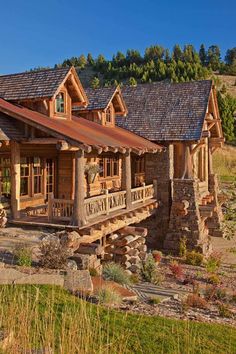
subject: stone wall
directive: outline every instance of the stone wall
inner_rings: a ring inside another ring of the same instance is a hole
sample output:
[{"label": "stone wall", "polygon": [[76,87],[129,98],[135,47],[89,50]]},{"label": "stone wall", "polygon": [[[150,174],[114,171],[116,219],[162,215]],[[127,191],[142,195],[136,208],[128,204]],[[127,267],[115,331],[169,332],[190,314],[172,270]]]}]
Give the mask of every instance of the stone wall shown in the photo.
[{"label": "stone wall", "polygon": [[155,154],[147,154],[145,162],[146,164],[146,183],[149,184],[153,183],[154,178],[156,180],[157,192],[157,199],[159,203],[159,206],[155,214],[141,223],[141,227],[145,227],[148,229],[148,233],[147,242],[148,246],[155,248],[162,248],[165,235],[168,228],[170,211],[171,205],[171,181],[173,174],[173,145],[167,145],[165,151]]},{"label": "stone wall", "polygon": [[179,253],[179,244],[182,237],[186,237],[187,241],[187,249],[193,249],[197,248],[205,254],[210,250],[210,241],[205,223],[205,218],[201,217],[199,207],[200,198],[198,191],[198,182],[192,179],[173,179],[172,184],[173,197],[170,217],[169,228],[164,243],[164,249],[173,253]]}]

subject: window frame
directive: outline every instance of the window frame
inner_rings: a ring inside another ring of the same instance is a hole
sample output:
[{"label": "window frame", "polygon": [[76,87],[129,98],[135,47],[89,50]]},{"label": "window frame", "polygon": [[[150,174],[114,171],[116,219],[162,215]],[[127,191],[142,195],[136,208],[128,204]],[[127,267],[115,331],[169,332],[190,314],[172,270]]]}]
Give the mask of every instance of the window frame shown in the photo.
[{"label": "window frame", "polygon": [[[120,176],[120,157],[118,156],[107,156],[99,158],[99,162],[100,170],[102,167],[102,169],[99,174],[99,179],[110,179],[119,178]],[[108,175],[108,168],[110,169],[110,173]],[[117,171],[117,174],[114,174],[115,170]],[[115,166],[116,164],[116,168]]]},{"label": "window frame", "polygon": [[[67,114],[67,95],[66,90],[60,90],[55,97],[54,104],[54,113],[55,115],[64,116]],[[63,113],[62,111],[57,111],[57,98],[60,94],[63,95],[63,101],[64,99],[63,103],[64,107]]]}]

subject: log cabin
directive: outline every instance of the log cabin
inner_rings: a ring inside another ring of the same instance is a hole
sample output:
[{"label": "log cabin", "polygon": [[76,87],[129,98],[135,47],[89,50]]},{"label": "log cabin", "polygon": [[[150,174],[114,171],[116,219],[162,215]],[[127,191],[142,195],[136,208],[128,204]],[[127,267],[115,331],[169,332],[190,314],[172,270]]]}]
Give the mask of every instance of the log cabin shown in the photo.
[{"label": "log cabin", "polygon": [[158,155],[145,156],[145,163],[147,174],[144,178],[147,183],[156,177],[157,182],[157,198],[160,202],[160,207],[157,212],[156,217],[149,226],[151,243],[159,246],[169,251],[178,251],[181,238],[186,238],[188,248],[198,248],[206,253],[211,249],[210,236],[222,236],[221,222],[222,218],[221,205],[221,196],[219,192],[217,177],[213,171],[212,156],[216,149],[221,148],[224,140],[214,84],[209,80],[190,82],[176,84],[167,82],[140,84],[136,86],[124,86],[121,91],[128,110],[128,115],[117,117],[117,125],[165,147],[165,151]]},{"label": "log cabin", "polygon": [[[39,225],[76,228],[83,237],[83,242],[92,242],[105,237],[115,231],[130,224],[137,223],[151,215],[157,206],[153,181],[147,185],[144,175],[139,174],[132,166],[139,166],[145,155],[160,153],[161,146],[124,129],[116,126],[116,116],[126,116],[127,108],[119,88],[106,90],[96,93],[97,100],[96,105],[93,99],[90,101],[83,88],[75,69],[71,67],[45,70],[0,76],[0,187],[1,207],[8,209],[11,222],[22,225]],[[72,111],[72,106],[76,115]]]}]

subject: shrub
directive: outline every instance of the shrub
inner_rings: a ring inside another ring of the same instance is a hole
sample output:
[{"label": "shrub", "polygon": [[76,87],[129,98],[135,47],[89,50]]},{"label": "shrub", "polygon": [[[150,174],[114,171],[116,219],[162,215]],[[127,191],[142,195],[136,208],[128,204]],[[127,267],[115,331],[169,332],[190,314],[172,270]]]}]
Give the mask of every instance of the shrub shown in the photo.
[{"label": "shrub", "polygon": [[32,251],[29,247],[25,246],[22,246],[17,249],[14,250],[14,255],[17,259],[17,264],[21,266],[23,266],[30,267],[32,264]]},{"label": "shrub", "polygon": [[170,265],[169,263],[169,268],[174,276],[175,276],[176,279],[179,279],[183,277],[183,267],[176,261],[171,261]]},{"label": "shrub", "polygon": [[220,303],[218,306],[219,312],[219,316],[221,317],[230,318],[232,317],[232,313],[229,308],[229,305],[227,304]]},{"label": "shrub", "polygon": [[236,303],[236,293],[234,293],[231,297],[231,301],[234,303]]},{"label": "shrub", "polygon": [[206,260],[205,265],[207,272],[212,273],[216,272],[219,268],[221,264],[222,258],[222,253],[218,252],[213,252]]},{"label": "shrub", "polygon": [[203,259],[203,255],[200,253],[194,250],[192,251],[188,251],[186,254],[186,263],[194,266],[198,266],[202,265]]},{"label": "shrub", "polygon": [[160,251],[154,250],[152,253],[154,259],[156,263],[160,263],[160,262],[162,258],[162,252]]},{"label": "shrub", "polygon": [[121,284],[126,285],[130,284],[130,278],[129,276],[121,266],[121,265],[114,263],[108,263],[104,266],[102,274],[104,279],[106,280],[110,280]]},{"label": "shrub", "polygon": [[205,295],[204,295],[206,300],[210,301],[215,300],[226,300],[227,296],[226,290],[223,288],[215,286],[217,285],[213,285],[211,286],[207,286],[205,291]]},{"label": "shrub", "polygon": [[137,274],[133,274],[131,275],[130,276],[130,280],[132,284],[136,284],[139,283],[140,279],[139,275]]},{"label": "shrub", "polygon": [[184,236],[180,238],[179,251],[180,258],[181,257],[186,258],[187,250],[187,240],[186,236]]},{"label": "shrub", "polygon": [[140,272],[140,274],[145,281],[150,282],[154,284],[159,284],[163,281],[164,277],[158,270],[157,267],[156,263],[153,258],[152,254],[148,254],[146,260],[142,262]]},{"label": "shrub", "polygon": [[90,277],[91,276],[98,276],[98,272],[97,271],[95,268],[89,268]]},{"label": "shrub", "polygon": [[70,250],[64,246],[62,246],[59,240],[51,240],[47,241],[41,243],[40,250],[41,254],[40,259],[40,264],[44,267],[46,268],[59,269],[66,267],[68,258],[71,254]]},{"label": "shrub", "polygon": [[208,307],[207,301],[203,298],[201,297],[197,294],[189,294],[187,297],[186,301],[185,299],[186,304],[190,307],[196,308],[205,309]]},{"label": "shrub", "polygon": [[208,278],[209,282],[213,284],[218,285],[220,283],[220,279],[218,275],[213,273],[214,274],[210,274]]},{"label": "shrub", "polygon": [[117,293],[114,289],[114,288],[107,286],[105,286],[101,288],[98,294],[98,300],[100,304],[109,305],[109,306],[113,305],[117,305],[121,303],[122,301],[121,295]]},{"label": "shrub", "polygon": [[156,305],[160,303],[161,301],[162,300],[158,297],[153,297],[149,299],[149,303],[152,305]]}]

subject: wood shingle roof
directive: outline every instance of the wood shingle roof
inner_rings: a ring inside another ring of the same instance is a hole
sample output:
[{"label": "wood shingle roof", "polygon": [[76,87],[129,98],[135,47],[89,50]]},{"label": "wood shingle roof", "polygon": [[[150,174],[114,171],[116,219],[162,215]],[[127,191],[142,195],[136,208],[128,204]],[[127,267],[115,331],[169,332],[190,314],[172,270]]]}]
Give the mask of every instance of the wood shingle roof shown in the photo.
[{"label": "wood shingle roof", "polygon": [[[85,110],[102,110],[106,108],[110,101],[116,91],[116,87],[101,87],[103,88],[98,88],[94,89],[90,88],[85,88],[85,93],[89,100],[89,103]],[[82,107],[75,107],[72,109],[77,110],[84,110],[84,108]]]},{"label": "wood shingle roof", "polygon": [[139,84],[133,87],[125,85],[122,89],[122,94],[128,110],[127,117],[116,117],[117,125],[152,141],[198,140],[201,136],[203,125],[212,86],[212,81],[208,80],[203,81],[198,81],[182,83],[174,83],[162,82],[146,84]]},{"label": "wood shingle roof", "polygon": [[71,68],[57,68],[59,69],[38,70],[40,71],[25,72],[16,74],[6,75],[0,76],[0,98],[7,100],[20,100],[36,98],[52,97],[56,92],[59,86],[62,82],[66,76],[70,69]]}]

